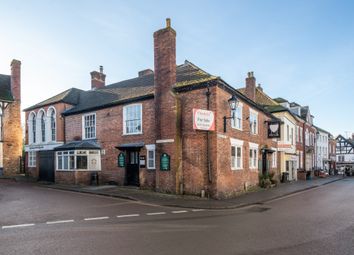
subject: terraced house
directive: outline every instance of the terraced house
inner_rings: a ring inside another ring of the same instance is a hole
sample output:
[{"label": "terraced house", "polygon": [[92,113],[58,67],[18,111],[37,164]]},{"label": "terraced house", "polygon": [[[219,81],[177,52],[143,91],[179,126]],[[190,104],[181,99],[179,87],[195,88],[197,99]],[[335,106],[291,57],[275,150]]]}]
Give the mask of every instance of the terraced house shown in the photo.
[{"label": "terraced house", "polygon": [[21,117],[21,62],[17,60],[13,60],[11,63],[11,75],[0,74],[0,175],[10,176],[14,176],[20,171],[22,151],[22,140]]},{"label": "terraced house", "polygon": [[[182,194],[198,194],[205,193],[216,198],[229,197],[258,184],[258,173],[278,170],[277,159],[274,152],[278,149],[276,139],[268,138],[268,123],[280,122],[277,118],[258,105],[255,101],[241,93],[219,77],[210,74],[188,61],[176,66],[176,33],[167,19],[166,27],[154,33],[154,70],[147,69],[139,72],[137,77],[128,80],[106,85],[103,69],[91,72],[91,89],[85,91],[73,88],[40,103],[26,109],[26,148],[28,171],[32,176],[60,183],[89,184],[93,173],[98,173],[99,183],[116,183],[120,185],[132,185],[163,192]],[[255,84],[255,78],[250,74],[246,79],[246,83]]]}]

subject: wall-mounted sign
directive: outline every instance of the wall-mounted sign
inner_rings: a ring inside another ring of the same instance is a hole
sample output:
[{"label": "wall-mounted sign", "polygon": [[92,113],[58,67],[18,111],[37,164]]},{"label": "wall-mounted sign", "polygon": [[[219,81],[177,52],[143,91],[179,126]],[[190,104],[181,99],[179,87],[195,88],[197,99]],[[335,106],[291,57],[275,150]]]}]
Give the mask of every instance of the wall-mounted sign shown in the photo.
[{"label": "wall-mounted sign", "polygon": [[163,152],[160,158],[160,170],[162,171],[166,171],[170,170],[170,156],[168,154],[164,153]]},{"label": "wall-mounted sign", "polygon": [[281,128],[281,124],[280,121],[270,121],[272,122],[268,122],[268,138],[280,138],[281,136],[281,131],[280,133]]},{"label": "wall-mounted sign", "polygon": [[215,129],[215,115],[213,111],[206,110],[200,109],[193,109],[193,129],[210,131],[214,131]]},{"label": "wall-mounted sign", "polygon": [[125,167],[125,154],[121,152],[118,156],[118,160],[117,158],[118,163],[118,167]]},{"label": "wall-mounted sign", "polygon": [[140,166],[141,168],[145,168],[146,166],[146,156],[145,155],[141,155],[139,161]]}]

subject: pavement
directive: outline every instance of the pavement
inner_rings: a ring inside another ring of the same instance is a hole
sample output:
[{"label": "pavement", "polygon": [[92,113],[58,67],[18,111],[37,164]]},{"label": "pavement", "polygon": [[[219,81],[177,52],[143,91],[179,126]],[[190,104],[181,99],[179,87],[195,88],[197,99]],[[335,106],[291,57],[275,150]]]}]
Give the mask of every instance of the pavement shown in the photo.
[{"label": "pavement", "polygon": [[244,207],[257,204],[260,204],[286,196],[296,193],[311,189],[344,179],[342,176],[329,176],[326,178],[318,178],[308,181],[303,181],[299,180],[294,182],[280,184],[276,187],[268,189],[256,189],[255,191],[242,194],[235,198],[221,200],[202,198],[195,196],[179,195],[175,195],[160,193],[149,190],[144,190],[134,187],[129,187],[109,185],[93,186],[82,186],[57,184],[39,183],[37,184],[43,187],[76,192],[93,194],[97,195],[120,198],[164,206],[201,209],[232,209]]}]

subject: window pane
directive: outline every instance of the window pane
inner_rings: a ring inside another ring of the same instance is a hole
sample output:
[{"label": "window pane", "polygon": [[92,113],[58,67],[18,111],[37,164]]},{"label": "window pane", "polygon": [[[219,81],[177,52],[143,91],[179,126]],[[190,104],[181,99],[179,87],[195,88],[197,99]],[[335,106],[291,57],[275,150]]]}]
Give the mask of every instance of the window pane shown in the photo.
[{"label": "window pane", "polygon": [[87,169],[87,156],[76,156],[77,165],[77,169]]}]

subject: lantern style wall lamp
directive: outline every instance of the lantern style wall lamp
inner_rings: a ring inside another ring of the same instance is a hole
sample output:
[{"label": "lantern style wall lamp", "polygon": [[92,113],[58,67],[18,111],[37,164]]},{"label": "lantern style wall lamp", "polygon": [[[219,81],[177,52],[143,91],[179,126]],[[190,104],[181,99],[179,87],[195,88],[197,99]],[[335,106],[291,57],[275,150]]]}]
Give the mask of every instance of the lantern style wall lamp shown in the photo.
[{"label": "lantern style wall lamp", "polygon": [[231,119],[234,120],[235,116],[235,111],[239,102],[239,101],[235,95],[231,95],[233,96],[228,100],[228,103],[232,113],[232,116],[229,117],[225,116],[223,117],[224,127],[224,134],[226,131],[227,119]]}]

